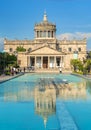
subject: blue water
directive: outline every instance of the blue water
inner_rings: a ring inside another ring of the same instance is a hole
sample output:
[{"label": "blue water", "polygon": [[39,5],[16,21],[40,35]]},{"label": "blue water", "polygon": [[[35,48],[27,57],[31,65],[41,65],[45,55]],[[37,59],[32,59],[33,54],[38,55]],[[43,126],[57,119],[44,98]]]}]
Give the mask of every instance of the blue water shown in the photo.
[{"label": "blue water", "polygon": [[[26,74],[22,76],[0,84],[0,130],[91,130],[91,85],[90,81],[87,81],[83,79],[72,75],[60,74]],[[47,81],[42,83],[45,83],[46,89],[42,91],[39,90],[42,81],[39,79],[43,79]],[[62,80],[67,80],[68,82],[68,87],[66,83],[66,87],[60,85]],[[53,89],[53,85],[51,86],[52,81],[54,81],[54,85],[55,87]]]}]

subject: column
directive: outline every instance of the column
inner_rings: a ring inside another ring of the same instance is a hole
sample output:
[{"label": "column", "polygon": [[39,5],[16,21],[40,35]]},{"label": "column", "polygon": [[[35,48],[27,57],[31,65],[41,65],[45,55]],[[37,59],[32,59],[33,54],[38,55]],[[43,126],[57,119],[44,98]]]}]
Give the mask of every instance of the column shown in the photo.
[{"label": "column", "polygon": [[48,100],[46,100],[47,110],[48,108]]},{"label": "column", "polygon": [[35,31],[35,38],[37,38],[37,31]]},{"label": "column", "polygon": [[62,56],[62,66],[64,69],[64,56]]},{"label": "column", "polygon": [[47,34],[47,39],[48,37],[48,31],[46,32]]},{"label": "column", "polygon": [[30,56],[27,56],[27,65],[29,68],[30,64]]},{"label": "column", "polygon": [[64,56],[62,56],[62,62],[64,62]]},{"label": "column", "polygon": [[56,68],[56,55],[54,58],[54,68]]},{"label": "column", "polygon": [[45,33],[45,37],[47,37],[47,30]]},{"label": "column", "polygon": [[36,37],[38,38],[38,30],[36,33]]},{"label": "column", "polygon": [[50,67],[50,56],[48,56],[48,70]]},{"label": "column", "polygon": [[42,32],[42,38],[43,36],[43,30]]},{"label": "column", "polygon": [[41,56],[41,68],[43,68],[43,56]]},{"label": "column", "polygon": [[60,57],[60,67],[62,67],[61,56]]},{"label": "column", "polygon": [[53,30],[53,37],[55,37],[55,32]]},{"label": "column", "polygon": [[40,30],[39,32],[39,39],[40,37]]}]

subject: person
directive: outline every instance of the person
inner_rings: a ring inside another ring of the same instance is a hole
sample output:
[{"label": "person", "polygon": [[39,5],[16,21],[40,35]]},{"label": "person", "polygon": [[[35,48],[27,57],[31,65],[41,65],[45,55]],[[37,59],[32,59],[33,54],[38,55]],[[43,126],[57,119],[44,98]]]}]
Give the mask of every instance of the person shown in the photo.
[{"label": "person", "polygon": [[16,69],[17,68],[13,67],[14,72],[15,74]]},{"label": "person", "polygon": [[25,66],[24,68],[24,74],[25,72]]},{"label": "person", "polygon": [[60,66],[60,73],[62,73],[62,68]]},{"label": "person", "polygon": [[12,67],[11,71],[12,77],[14,74],[14,69]]}]

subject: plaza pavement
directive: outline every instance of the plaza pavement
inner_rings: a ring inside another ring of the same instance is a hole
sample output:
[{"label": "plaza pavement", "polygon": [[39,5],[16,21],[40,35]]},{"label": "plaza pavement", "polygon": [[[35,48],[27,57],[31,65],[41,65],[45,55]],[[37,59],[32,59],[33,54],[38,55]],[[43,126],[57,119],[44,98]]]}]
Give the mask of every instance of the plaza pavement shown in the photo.
[{"label": "plaza pavement", "polygon": [[12,76],[13,75],[0,75],[0,83],[4,82],[17,77],[23,75],[25,73],[18,73],[20,74],[16,74]]}]

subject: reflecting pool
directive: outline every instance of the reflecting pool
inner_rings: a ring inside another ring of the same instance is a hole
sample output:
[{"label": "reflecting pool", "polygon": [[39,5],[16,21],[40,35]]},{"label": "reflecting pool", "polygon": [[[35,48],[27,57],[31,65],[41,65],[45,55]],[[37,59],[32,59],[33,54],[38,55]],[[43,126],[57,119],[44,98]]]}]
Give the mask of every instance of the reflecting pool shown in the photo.
[{"label": "reflecting pool", "polygon": [[59,74],[26,74],[24,75],[6,82],[0,84],[0,130],[91,130],[91,82],[81,78],[73,75]]}]

